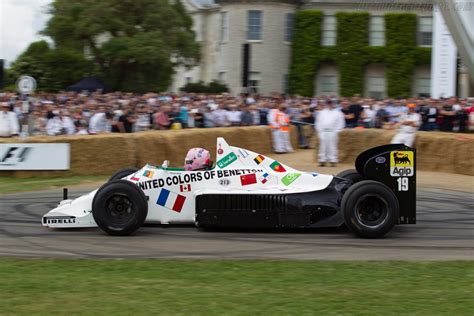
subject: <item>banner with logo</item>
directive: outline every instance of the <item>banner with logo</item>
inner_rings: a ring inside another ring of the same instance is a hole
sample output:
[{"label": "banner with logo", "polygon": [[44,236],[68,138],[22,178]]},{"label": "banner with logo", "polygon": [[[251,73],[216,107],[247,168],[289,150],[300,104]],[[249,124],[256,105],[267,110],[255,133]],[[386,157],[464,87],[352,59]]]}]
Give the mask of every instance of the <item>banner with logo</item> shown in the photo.
[{"label": "banner with logo", "polygon": [[7,144],[0,144],[0,170],[68,170],[70,167],[70,145],[66,143],[43,144],[37,143],[9,143]]},{"label": "banner with logo", "polygon": [[453,40],[450,32],[444,20],[439,7],[435,4],[433,12],[433,32],[432,51],[431,74],[431,97],[435,98],[456,96],[457,55],[457,48]]}]

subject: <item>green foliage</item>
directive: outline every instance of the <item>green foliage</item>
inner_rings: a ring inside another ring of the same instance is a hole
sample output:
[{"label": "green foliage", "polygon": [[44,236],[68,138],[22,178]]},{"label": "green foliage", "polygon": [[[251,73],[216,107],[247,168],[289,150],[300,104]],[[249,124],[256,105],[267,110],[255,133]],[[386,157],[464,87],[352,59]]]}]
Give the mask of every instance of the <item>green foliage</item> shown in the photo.
[{"label": "green foliage", "polygon": [[5,91],[12,91],[16,89],[15,85],[16,81],[16,80],[14,77],[14,76],[10,70],[11,69],[5,69],[4,72],[4,85],[3,89],[0,90]]},{"label": "green foliage", "polygon": [[388,95],[396,97],[408,97],[411,93],[411,86],[413,71],[416,64],[416,14],[385,14],[386,28],[386,56],[385,61],[388,66],[386,74],[388,83],[387,87]]},{"label": "green foliage", "polygon": [[197,83],[189,83],[184,86],[180,90],[184,92],[201,93],[219,94],[221,93],[228,92],[229,89],[226,85],[214,80],[215,81],[213,81],[207,85],[202,81],[201,81]]},{"label": "green foliage", "polygon": [[364,90],[364,69],[366,65],[373,63],[384,63],[386,67],[386,74],[388,95],[394,97],[411,95],[411,87],[413,71],[416,65],[430,64],[431,60],[431,48],[417,47],[416,40],[416,14],[385,14],[386,34],[386,46],[382,47],[369,46],[368,39],[369,14],[365,12],[347,13],[337,13],[337,45],[332,47],[321,47],[320,42],[322,12],[313,10],[305,10],[296,14],[295,31],[290,69],[290,93],[308,96],[314,95],[314,81],[318,67],[322,63],[334,63],[339,67],[340,79],[340,95],[349,96],[357,93],[362,94]]},{"label": "green foliage", "polygon": [[369,13],[337,13],[337,45],[334,52],[336,57],[340,72],[340,94],[347,96],[362,92],[364,87],[364,64],[367,62],[366,57],[366,49],[368,46],[368,29]]},{"label": "green foliage", "polygon": [[292,52],[289,79],[289,88],[292,94],[308,96],[313,96],[314,80],[319,59],[319,54],[322,17],[322,12],[315,10],[304,10],[296,13],[295,17],[294,36],[292,46]]},{"label": "green foliage", "polygon": [[90,56],[98,67],[100,75],[113,90],[119,90],[136,92],[161,91],[167,88],[171,82],[174,68],[179,65],[193,66],[198,61],[200,49],[192,29],[192,20],[179,0],[172,4],[167,0],[104,0],[100,1],[92,0],[55,0],[51,6],[50,12],[52,17],[48,22],[43,34],[50,36],[58,47],[68,48],[82,53],[85,49],[90,52]]},{"label": "green foliage", "polygon": [[29,75],[35,78],[38,85],[38,89],[56,91],[60,90],[88,75],[92,74],[94,65],[81,54],[68,48],[61,48],[51,49],[45,40],[31,43],[29,47],[23,52],[11,66],[8,72],[11,79],[15,80],[22,75]]}]

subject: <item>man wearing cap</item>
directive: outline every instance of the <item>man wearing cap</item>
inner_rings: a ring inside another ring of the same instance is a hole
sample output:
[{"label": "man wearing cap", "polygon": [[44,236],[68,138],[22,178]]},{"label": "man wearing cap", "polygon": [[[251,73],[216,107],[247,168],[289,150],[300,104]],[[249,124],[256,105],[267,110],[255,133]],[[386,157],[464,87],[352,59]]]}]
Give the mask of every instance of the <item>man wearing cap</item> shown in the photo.
[{"label": "man wearing cap", "polygon": [[338,163],[338,134],[345,126],[345,116],[341,110],[334,108],[332,101],[328,99],[323,106],[322,110],[316,115],[316,125],[315,127],[319,137],[319,163],[321,167],[325,166],[326,162],[330,162],[333,167]]},{"label": "man wearing cap", "polygon": [[398,131],[393,138],[391,142],[393,144],[399,144],[401,143],[407,146],[412,147],[415,141],[416,136],[416,132],[421,124],[421,118],[420,114],[416,113],[416,105],[413,103],[408,103],[408,113],[400,116],[400,120],[397,124]]},{"label": "man wearing cap", "polygon": [[1,104],[0,121],[0,137],[10,137],[18,134],[19,132],[19,125],[18,118],[15,112],[10,111],[10,105],[6,102],[2,102]]}]

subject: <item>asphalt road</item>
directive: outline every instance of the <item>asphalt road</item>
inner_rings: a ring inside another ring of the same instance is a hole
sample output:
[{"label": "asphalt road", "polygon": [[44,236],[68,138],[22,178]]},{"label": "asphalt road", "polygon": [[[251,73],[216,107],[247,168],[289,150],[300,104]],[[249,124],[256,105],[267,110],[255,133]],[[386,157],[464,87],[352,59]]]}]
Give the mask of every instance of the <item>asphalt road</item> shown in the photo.
[{"label": "asphalt road", "polygon": [[[0,256],[33,257],[92,258],[183,258],[256,259],[260,258],[275,259],[296,259],[307,260],[311,259],[334,260],[450,260],[457,259],[474,260],[474,203],[473,194],[435,189],[418,189],[418,224],[397,226],[386,238],[374,240],[358,239],[345,229],[330,229],[292,232],[270,231],[203,231],[191,226],[146,226],[140,229],[136,235],[127,237],[110,237],[98,229],[49,229],[41,226],[41,216],[55,206],[63,193],[59,190],[7,195],[0,196]],[[70,190],[70,197],[75,197],[85,192],[84,190]]]}]

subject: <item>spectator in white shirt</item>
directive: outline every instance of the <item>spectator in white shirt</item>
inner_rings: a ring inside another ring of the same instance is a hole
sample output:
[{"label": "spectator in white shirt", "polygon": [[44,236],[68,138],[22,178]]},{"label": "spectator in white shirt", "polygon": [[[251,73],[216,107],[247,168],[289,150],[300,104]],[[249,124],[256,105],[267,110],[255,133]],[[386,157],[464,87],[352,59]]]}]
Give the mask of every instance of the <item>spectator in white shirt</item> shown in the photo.
[{"label": "spectator in white shirt", "polygon": [[220,104],[218,108],[213,112],[214,121],[214,125],[217,127],[220,127],[229,126],[229,123],[227,113],[228,111],[224,109],[222,104]]},{"label": "spectator in white shirt", "polygon": [[108,122],[104,107],[100,106],[98,110],[91,118],[89,122],[89,133],[91,134],[95,134],[108,132],[111,130],[108,126]]},{"label": "spectator in white shirt", "polygon": [[409,113],[405,114],[400,117],[400,123],[397,124],[398,130],[394,137],[392,139],[391,144],[398,144],[402,143],[407,146],[413,147],[415,140],[417,131],[421,124],[421,118],[420,114],[416,113],[416,104],[412,103],[408,105]]},{"label": "spectator in white shirt", "polygon": [[150,130],[149,129],[151,128],[151,124],[150,115],[147,110],[143,105],[142,105],[137,108],[137,120],[135,124],[134,125],[134,132]]},{"label": "spectator in white shirt", "polygon": [[240,126],[241,122],[241,111],[238,110],[237,105],[233,104],[230,107],[230,111],[227,112],[227,119],[230,123],[231,126]]},{"label": "spectator in white shirt", "polygon": [[0,137],[11,137],[18,134],[19,132],[19,124],[17,114],[11,111],[10,110],[10,105],[6,102],[2,102],[1,104],[0,121]]},{"label": "spectator in white shirt", "polygon": [[53,110],[54,117],[48,120],[46,128],[47,135],[53,136],[58,135],[71,135],[75,134],[75,127],[72,121],[64,110]]}]

